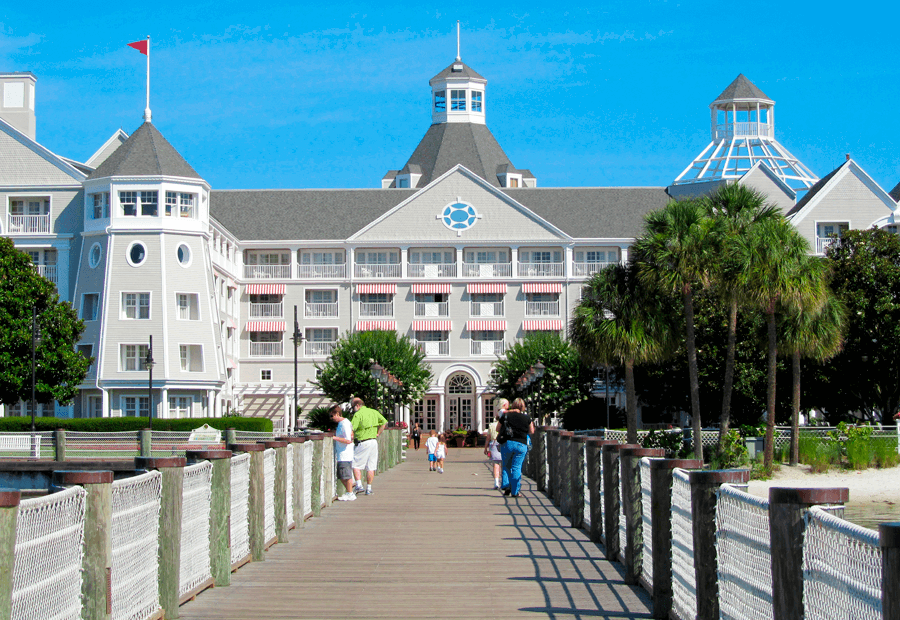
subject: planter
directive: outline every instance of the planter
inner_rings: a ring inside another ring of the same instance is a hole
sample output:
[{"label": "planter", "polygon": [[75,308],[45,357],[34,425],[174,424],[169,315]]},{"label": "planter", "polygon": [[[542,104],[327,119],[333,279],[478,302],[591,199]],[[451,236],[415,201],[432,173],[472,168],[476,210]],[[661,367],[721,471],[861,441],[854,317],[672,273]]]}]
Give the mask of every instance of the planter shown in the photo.
[{"label": "planter", "polygon": [[460,448],[464,447],[466,438],[465,436],[455,436],[454,439],[456,446],[456,447]]}]

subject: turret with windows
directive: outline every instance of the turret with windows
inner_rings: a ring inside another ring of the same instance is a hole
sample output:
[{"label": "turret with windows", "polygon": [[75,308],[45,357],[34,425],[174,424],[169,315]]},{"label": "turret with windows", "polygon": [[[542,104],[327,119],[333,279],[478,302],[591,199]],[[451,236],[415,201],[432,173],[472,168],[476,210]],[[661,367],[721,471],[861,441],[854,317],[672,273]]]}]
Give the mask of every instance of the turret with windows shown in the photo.
[{"label": "turret with windows", "polygon": [[465,64],[457,57],[452,64],[432,78],[429,83],[432,88],[432,123],[457,123],[461,122],[485,124],[485,89],[487,80]]}]

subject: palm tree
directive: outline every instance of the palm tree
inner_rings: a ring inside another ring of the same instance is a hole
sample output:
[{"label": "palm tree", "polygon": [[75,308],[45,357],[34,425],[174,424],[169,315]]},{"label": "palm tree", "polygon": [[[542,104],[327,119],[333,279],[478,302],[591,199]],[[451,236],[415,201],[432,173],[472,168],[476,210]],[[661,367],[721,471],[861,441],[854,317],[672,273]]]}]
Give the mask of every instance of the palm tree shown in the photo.
[{"label": "palm tree", "polygon": [[697,459],[703,460],[701,415],[699,395],[699,377],[695,336],[693,296],[695,287],[705,287],[709,281],[710,266],[716,253],[714,247],[717,237],[712,232],[712,219],[708,217],[702,202],[695,200],[683,200],[671,203],[662,209],[648,214],[645,221],[645,233],[634,244],[634,259],[638,264],[642,280],[668,294],[680,296],[683,301],[689,373],[694,452]]},{"label": "palm tree", "polygon": [[720,421],[719,441],[720,447],[730,427],[730,415],[735,365],[736,349],[737,319],[739,307],[747,303],[749,294],[741,285],[741,277],[747,266],[742,260],[743,256],[736,247],[739,239],[746,235],[749,229],[757,224],[781,216],[777,207],[765,204],[765,198],[762,194],[739,183],[729,183],[722,186],[704,201],[709,216],[713,218],[715,233],[719,239],[718,272],[715,277],[714,285],[719,298],[728,306],[728,335]]},{"label": "palm tree", "polygon": [[634,381],[634,365],[663,359],[675,347],[672,336],[677,330],[672,324],[674,317],[665,300],[640,283],[633,264],[617,265],[608,267],[592,276],[582,289],[582,298],[575,308],[569,330],[572,343],[586,362],[594,364],[620,363],[625,366],[627,442],[637,443],[637,430],[636,395]]}]

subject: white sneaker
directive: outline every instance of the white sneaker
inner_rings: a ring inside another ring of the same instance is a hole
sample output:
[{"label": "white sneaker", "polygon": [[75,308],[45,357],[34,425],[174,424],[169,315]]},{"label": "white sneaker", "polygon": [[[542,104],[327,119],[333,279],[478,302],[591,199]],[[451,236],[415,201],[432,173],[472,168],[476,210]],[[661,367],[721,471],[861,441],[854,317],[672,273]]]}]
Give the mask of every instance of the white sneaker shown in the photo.
[{"label": "white sneaker", "polygon": [[356,486],[354,489],[354,494],[361,493],[362,493],[365,491],[364,487],[360,486]]},{"label": "white sneaker", "polygon": [[357,498],[355,493],[348,493],[350,494],[346,494],[341,498],[346,498],[345,501],[355,501]]}]

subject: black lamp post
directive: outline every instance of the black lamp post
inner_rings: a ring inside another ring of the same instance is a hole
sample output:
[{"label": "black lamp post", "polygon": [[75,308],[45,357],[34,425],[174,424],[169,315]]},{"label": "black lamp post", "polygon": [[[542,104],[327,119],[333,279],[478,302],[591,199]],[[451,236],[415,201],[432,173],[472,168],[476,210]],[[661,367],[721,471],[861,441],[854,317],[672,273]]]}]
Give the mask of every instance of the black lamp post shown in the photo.
[{"label": "black lamp post", "polygon": [[31,364],[32,377],[31,386],[31,455],[34,457],[39,457],[37,448],[35,419],[36,411],[36,349],[40,342],[40,328],[37,319],[37,311],[36,306],[32,306],[32,326],[31,351],[32,355]]},{"label": "black lamp post", "polygon": [[152,354],[153,350],[152,345],[152,334],[149,337],[149,345],[147,355],[145,359],[145,364],[149,372],[148,391],[148,428],[152,431],[153,409],[153,402],[152,379],[153,378],[152,369],[154,365],[154,362]]},{"label": "black lamp post", "polygon": [[546,369],[546,367],[539,361],[528,368],[519,378],[516,383],[516,390],[524,392],[528,389],[528,399],[534,409],[540,401],[540,389],[543,384],[539,384],[538,400],[531,398],[531,392],[530,388],[543,377]]},{"label": "black lamp post", "polygon": [[296,422],[296,418],[298,405],[298,349],[304,337],[299,328],[298,315],[298,308],[295,304],[294,309],[294,329],[291,337],[294,347],[294,410],[293,415]]}]

